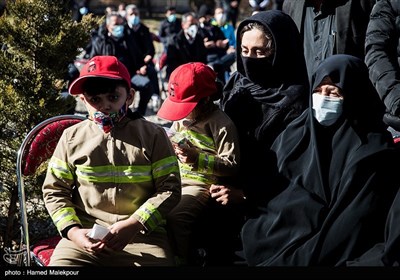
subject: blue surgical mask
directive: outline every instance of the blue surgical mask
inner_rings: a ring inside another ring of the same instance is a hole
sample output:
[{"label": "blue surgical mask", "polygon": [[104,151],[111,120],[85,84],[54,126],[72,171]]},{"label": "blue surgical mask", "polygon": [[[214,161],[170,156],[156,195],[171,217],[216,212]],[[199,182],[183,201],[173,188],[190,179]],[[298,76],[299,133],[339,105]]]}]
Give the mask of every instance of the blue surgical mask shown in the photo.
[{"label": "blue surgical mask", "polygon": [[171,23],[174,22],[175,22],[176,18],[176,15],[174,14],[172,14],[167,17],[167,21]]},{"label": "blue surgical mask", "polygon": [[137,16],[133,15],[135,16],[131,16],[129,20],[131,25],[133,25],[133,26],[138,24],[140,23],[140,19],[139,16]]},{"label": "blue surgical mask", "polygon": [[343,110],[343,100],[342,98],[326,96],[317,93],[313,93],[312,97],[313,101],[313,115],[320,124],[324,126],[328,126],[332,125],[339,119],[342,114]]},{"label": "blue surgical mask", "polygon": [[120,38],[122,38],[124,34],[124,26],[122,25],[115,25],[112,30],[112,36],[119,39]]}]

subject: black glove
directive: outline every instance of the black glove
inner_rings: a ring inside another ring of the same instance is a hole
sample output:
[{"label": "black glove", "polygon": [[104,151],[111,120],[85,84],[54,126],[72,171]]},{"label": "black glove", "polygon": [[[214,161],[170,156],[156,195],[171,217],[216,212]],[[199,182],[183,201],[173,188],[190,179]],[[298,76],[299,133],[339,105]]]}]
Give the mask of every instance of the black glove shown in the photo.
[{"label": "black glove", "polygon": [[393,115],[389,113],[385,113],[383,119],[384,122],[389,126],[398,131],[400,131],[400,117],[398,116]]}]

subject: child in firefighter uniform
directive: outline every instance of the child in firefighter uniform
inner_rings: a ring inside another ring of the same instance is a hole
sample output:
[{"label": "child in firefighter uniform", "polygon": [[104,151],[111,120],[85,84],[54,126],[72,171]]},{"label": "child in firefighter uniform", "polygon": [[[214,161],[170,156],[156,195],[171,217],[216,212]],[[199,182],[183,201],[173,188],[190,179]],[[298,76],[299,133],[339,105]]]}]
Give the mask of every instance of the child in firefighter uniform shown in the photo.
[{"label": "child in firefighter uniform", "polygon": [[[181,181],[177,159],[172,146],[163,128],[133,113],[129,108],[135,93],[131,87],[130,76],[125,66],[115,56],[95,56],[82,69],[78,78],[70,84],[69,93],[74,96],[78,95],[84,103],[89,113],[88,119],[69,128],[64,131],[49,163],[45,180],[42,188],[46,207],[62,238],[55,249],[50,261],[50,266],[175,266],[174,258],[167,236],[165,225],[165,217],[177,204],[181,197]],[[104,227],[107,235],[98,237],[92,228],[96,224]]]},{"label": "child in firefighter uniform", "polygon": [[161,118],[172,121],[172,125],[168,132],[178,158],[182,180],[182,197],[180,203],[167,215],[167,220],[179,264],[187,264],[190,252],[191,236],[194,222],[209,204],[211,196],[210,191],[210,185],[226,182],[235,175],[239,167],[239,148],[237,130],[231,119],[213,102],[218,98],[217,75],[210,67],[203,63],[197,62],[191,62],[180,66],[172,72],[168,85],[168,97],[163,103],[157,115]]}]

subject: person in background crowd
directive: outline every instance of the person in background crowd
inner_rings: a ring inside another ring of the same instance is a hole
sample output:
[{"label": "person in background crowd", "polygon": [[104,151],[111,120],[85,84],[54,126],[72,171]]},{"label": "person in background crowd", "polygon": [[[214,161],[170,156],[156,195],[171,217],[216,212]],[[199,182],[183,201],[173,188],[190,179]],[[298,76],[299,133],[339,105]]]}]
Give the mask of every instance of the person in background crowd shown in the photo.
[{"label": "person in background crowd", "polygon": [[115,6],[111,5],[107,6],[106,7],[104,13],[106,17],[113,12],[118,12],[117,8]]},{"label": "person in background crowd", "polygon": [[126,18],[126,3],[124,2],[120,2],[118,5],[117,12],[124,18]]},{"label": "person in background crowd", "polygon": [[[165,217],[177,205],[181,197],[181,182],[178,163],[172,145],[163,128],[144,119],[137,113],[130,111],[129,107],[134,97],[130,75],[125,65],[114,56],[95,56],[84,65],[79,76],[69,87],[69,93],[82,99],[89,113],[88,119],[65,130],[58,143],[49,164],[45,180],[42,187],[45,205],[59,233],[63,237],[56,247],[51,257],[50,266],[174,266],[175,262],[166,231]],[[108,232],[105,236],[96,237],[92,231],[95,224],[105,227]]]},{"label": "person in background crowd", "polygon": [[160,23],[158,30],[158,36],[162,45],[162,51],[159,57],[156,65],[156,69],[160,72],[161,70],[160,76],[162,89],[165,93],[165,81],[168,79],[167,74],[167,70],[163,70],[167,63],[167,50],[169,42],[173,41],[173,37],[177,35],[182,29],[182,21],[180,17],[177,17],[176,8],[175,6],[167,6],[165,12],[165,17]]},{"label": "person in background crowd", "polygon": [[398,62],[400,57],[399,44],[400,37],[398,33],[398,24],[395,19],[400,16],[400,1],[393,1],[383,0],[377,2],[372,11],[370,16],[370,20],[367,28],[365,48],[366,52],[365,61],[369,69],[369,75],[382,101],[386,107],[386,113],[383,120],[393,129],[400,131],[400,65]]},{"label": "person in background crowd", "polygon": [[[211,184],[229,182],[235,175],[239,167],[240,159],[240,152],[236,127],[229,117],[215,104],[214,100],[219,98],[221,88],[217,85],[216,74],[207,64],[199,62],[191,62],[179,66],[172,73],[168,85],[168,96],[162,105],[157,115],[162,118],[173,122],[169,132],[179,163],[182,180],[182,198],[178,205],[166,216],[172,242],[175,246],[177,257],[181,265],[191,264],[190,259],[191,244],[195,244],[194,235],[194,225],[200,217],[211,205],[209,188]],[[211,220],[203,226],[207,227],[212,226],[216,235],[220,230],[217,224],[212,225]],[[207,236],[196,235],[200,238],[207,238]]]},{"label": "person in background crowd", "polygon": [[[288,126],[276,139],[272,146],[282,184],[280,193],[272,198],[266,198],[264,204],[260,205],[258,214],[247,220],[242,230],[243,250],[248,266],[312,266],[335,267],[342,266],[357,257],[378,242],[383,241],[385,220],[399,187],[397,172],[398,167],[392,163],[399,159],[400,150],[395,148],[391,135],[382,120],[384,107],[368,76],[368,70],[363,60],[353,56],[338,53],[327,58],[320,64],[312,78],[312,86],[308,109]],[[278,187],[270,184],[268,178],[264,178],[269,187]]]},{"label": "person in background crowd", "polygon": [[90,0],[69,0],[68,3],[70,12],[71,10],[72,12],[72,20],[75,21],[79,22],[82,18],[84,14],[85,16],[89,11],[89,4]]},{"label": "person in background crowd", "polygon": [[222,0],[220,1],[220,5],[218,8],[218,6],[214,9],[221,8],[222,8],[224,12],[225,18],[226,16],[226,21],[232,24],[232,25],[236,30],[237,21],[239,14],[239,9],[241,0]]},{"label": "person in background crowd", "polygon": [[[217,26],[212,24],[213,17],[214,13],[205,6],[207,5],[203,5],[200,9],[198,13],[199,27],[199,32],[203,39],[204,44],[207,50],[207,64],[213,66],[213,68],[217,73],[219,79],[223,82],[225,82],[225,72],[229,67],[221,64],[220,60],[224,58],[227,54],[227,51],[229,47],[229,39],[227,39],[221,29]],[[232,64],[233,60],[228,63]],[[220,67],[216,67],[215,63]]]},{"label": "person in background crowd", "polygon": [[264,12],[260,12],[242,21],[238,26],[236,51],[237,63],[237,71],[233,73],[224,88],[220,103],[221,107],[233,121],[238,129],[241,152],[241,166],[236,184],[243,189],[244,194],[236,190],[229,191],[233,199],[239,201],[246,197],[249,207],[257,204],[258,198],[263,197],[263,193],[273,193],[274,182],[266,182],[266,178],[273,177],[268,175],[269,171],[273,171],[270,147],[275,139],[286,127],[292,121],[302,113],[307,106],[309,87],[307,72],[300,35],[292,19],[284,13],[278,10],[270,10]]},{"label": "person in background crowd", "polygon": [[[141,85],[141,88],[148,86],[146,90],[140,92],[140,98],[137,110],[143,114],[145,114],[147,109],[148,104],[153,95],[156,99],[160,99],[160,91],[158,77],[153,60],[155,53],[155,49],[152,35],[148,26],[143,23],[140,18],[140,12],[136,5],[132,4],[126,5],[126,11],[127,33],[130,40],[134,42],[137,47],[137,55],[140,59],[138,63],[142,65],[137,74],[132,77],[133,84]],[[150,83],[144,80],[144,77],[150,81]]]},{"label": "person in background crowd", "polygon": [[175,6],[168,6],[165,10],[165,19],[163,19],[160,23],[160,25],[158,31],[158,36],[159,36],[165,52],[166,52],[167,45],[168,43],[168,39],[172,37],[182,30],[182,23],[181,18],[177,17],[176,10]]},{"label": "person in background crowd", "polygon": [[182,31],[182,24],[181,19],[177,16],[176,11],[176,7],[174,6],[168,6],[165,11],[165,18],[161,21],[159,26],[158,35],[163,45],[163,52],[167,53],[166,52],[167,45],[168,43],[168,39],[172,37],[177,34],[181,29]]},{"label": "person in background crowd", "polygon": [[252,14],[254,14],[258,12],[263,11],[269,10],[272,6],[272,0],[249,0],[249,5],[251,6],[252,10]]},{"label": "person in background crowd", "polygon": [[182,15],[182,30],[177,34],[171,38],[169,40],[167,48],[166,71],[166,80],[168,81],[171,74],[174,69],[183,64],[190,62],[200,62],[207,63],[207,50],[204,44],[203,39],[199,32],[199,25],[198,20],[196,14],[192,12],[189,12]]},{"label": "person in background crowd", "polygon": [[364,50],[366,30],[369,20],[369,15],[376,0],[285,0],[283,4],[282,10],[293,18],[301,34],[307,66],[309,78],[315,71],[319,64],[326,58],[334,54],[349,54],[364,59],[365,55],[365,48]]},{"label": "person in background crowd", "polygon": [[228,23],[223,8],[216,8],[214,12],[214,17],[211,21],[211,24],[220,28],[225,37],[228,41],[228,47],[225,54],[214,61],[210,64],[218,74],[219,79],[224,83],[228,80],[231,70],[231,66],[235,63],[236,59],[235,52],[236,42],[236,38],[235,29],[232,24]]}]

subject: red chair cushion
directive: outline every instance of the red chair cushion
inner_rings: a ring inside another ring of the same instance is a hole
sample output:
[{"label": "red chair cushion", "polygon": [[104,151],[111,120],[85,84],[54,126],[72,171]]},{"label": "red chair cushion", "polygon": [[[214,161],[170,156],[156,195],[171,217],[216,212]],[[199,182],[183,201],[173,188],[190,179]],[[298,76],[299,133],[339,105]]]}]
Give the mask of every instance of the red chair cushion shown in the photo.
[{"label": "red chair cushion", "polygon": [[59,236],[55,236],[40,241],[36,243],[36,244],[32,246],[32,252],[43,265],[46,266],[49,264],[51,256],[56,246],[61,239],[61,237]]},{"label": "red chair cushion", "polygon": [[76,119],[68,119],[64,120],[60,120],[52,123],[50,123],[40,130],[35,137],[30,145],[29,150],[23,157],[22,162],[26,164],[23,165],[23,176],[32,175],[40,165],[42,163],[51,157],[62,133],[66,128],[81,121],[82,120]]}]

